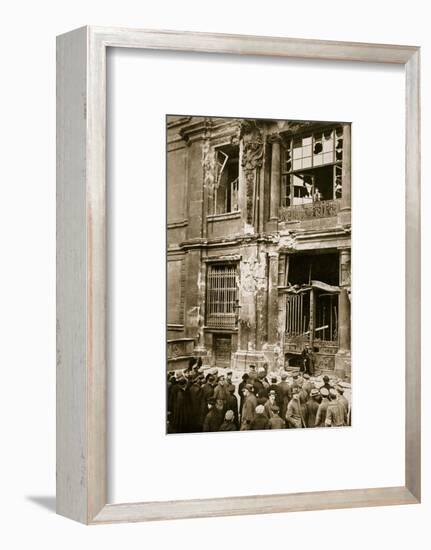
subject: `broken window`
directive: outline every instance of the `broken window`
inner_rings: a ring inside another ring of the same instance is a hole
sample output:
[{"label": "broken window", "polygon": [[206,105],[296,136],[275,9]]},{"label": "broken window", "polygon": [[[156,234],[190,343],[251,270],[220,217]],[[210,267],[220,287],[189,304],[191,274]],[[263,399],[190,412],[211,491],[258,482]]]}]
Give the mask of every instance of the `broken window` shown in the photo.
[{"label": "broken window", "polygon": [[214,191],[209,203],[209,214],[220,214],[234,212],[239,210],[239,197],[238,193],[239,187],[239,146],[231,145],[227,145],[222,147],[217,148],[215,152],[215,178]]},{"label": "broken window", "polygon": [[302,135],[292,137],[283,152],[282,165],[282,187],[281,200],[282,206],[292,206],[313,203],[325,200],[341,199],[342,193],[343,147],[343,127],[325,129]]},{"label": "broken window", "polygon": [[323,254],[294,254],[286,256],[286,264],[284,278],[286,282],[286,336],[288,340],[299,340],[312,343],[323,342],[336,344],[338,337],[339,259],[337,253],[325,253]]},{"label": "broken window", "polygon": [[208,266],[207,281],[206,323],[208,327],[218,328],[235,328],[237,323],[238,307],[237,264],[231,262],[226,264],[213,264]]}]

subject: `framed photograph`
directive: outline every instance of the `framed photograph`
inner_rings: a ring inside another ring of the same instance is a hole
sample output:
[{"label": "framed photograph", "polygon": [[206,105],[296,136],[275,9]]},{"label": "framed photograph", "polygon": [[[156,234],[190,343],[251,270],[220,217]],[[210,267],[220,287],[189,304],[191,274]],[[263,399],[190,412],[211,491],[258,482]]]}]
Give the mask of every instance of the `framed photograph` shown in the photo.
[{"label": "framed photograph", "polygon": [[[420,51],[419,47],[248,36],[85,27],[57,37],[57,513],[88,524],[420,503]],[[388,420],[387,395],[393,406]]]}]

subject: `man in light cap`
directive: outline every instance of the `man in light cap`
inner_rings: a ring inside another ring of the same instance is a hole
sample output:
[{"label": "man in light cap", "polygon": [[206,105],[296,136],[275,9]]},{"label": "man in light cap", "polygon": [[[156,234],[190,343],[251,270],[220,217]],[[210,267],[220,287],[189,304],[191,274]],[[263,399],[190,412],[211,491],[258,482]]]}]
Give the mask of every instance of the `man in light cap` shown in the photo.
[{"label": "man in light cap", "polygon": [[323,387],[320,390],[320,394],[322,398],[321,402],[318,408],[316,415],[315,426],[318,427],[324,427],[326,420],[326,415],[329,403],[329,392],[327,388]]},{"label": "man in light cap", "polygon": [[246,384],[243,390],[244,396],[244,401],[242,410],[241,415],[241,430],[249,430],[252,422],[255,416],[255,411],[257,404],[257,400],[253,392],[253,386],[250,384]]},{"label": "man in light cap", "polygon": [[339,427],[344,425],[343,410],[338,401],[338,395],[335,389],[331,388],[329,395],[330,401],[327,408],[325,423],[326,427]]},{"label": "man in light cap", "polygon": [[234,412],[231,410],[227,410],[225,414],[225,418],[223,424],[220,426],[219,431],[234,431],[237,429],[234,423]]},{"label": "man in light cap", "polygon": [[258,405],[256,408],[255,412],[256,412],[255,416],[252,422],[251,421],[250,429],[253,430],[260,430],[269,429],[270,425],[269,426],[269,421],[266,415],[265,414],[263,405]]}]

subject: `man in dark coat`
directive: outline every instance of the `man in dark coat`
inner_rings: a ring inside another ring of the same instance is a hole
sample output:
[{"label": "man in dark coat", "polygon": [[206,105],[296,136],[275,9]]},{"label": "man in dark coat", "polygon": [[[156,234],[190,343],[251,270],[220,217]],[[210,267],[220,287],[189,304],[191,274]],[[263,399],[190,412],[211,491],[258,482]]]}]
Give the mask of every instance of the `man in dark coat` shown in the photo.
[{"label": "man in dark coat", "polygon": [[222,424],[219,429],[219,431],[234,431],[238,429],[234,422],[234,417],[232,409],[225,412],[225,418],[223,423]]},{"label": "man in dark coat", "polygon": [[204,419],[208,411],[208,407],[207,407],[209,399],[214,396],[214,389],[216,381],[213,375],[209,375],[206,382],[202,388],[202,416]]},{"label": "man in dark coat", "polygon": [[281,376],[281,382],[278,384],[279,392],[281,399],[280,415],[282,419],[284,419],[287,411],[287,406],[291,398],[291,389],[289,384],[287,381],[288,374],[287,371],[282,371]]},{"label": "man in dark coat", "polygon": [[281,408],[282,402],[283,400],[282,395],[280,391],[279,385],[277,383],[277,376],[274,374],[270,376],[270,377],[271,384],[269,385],[268,390],[268,391],[270,395],[271,391],[275,392],[275,400],[278,407]]},{"label": "man in dark coat", "polygon": [[317,411],[319,407],[320,401],[320,392],[316,389],[312,389],[308,400],[306,404],[306,419],[307,427],[313,428],[315,427]]},{"label": "man in dark coat", "polygon": [[176,433],[189,433],[192,429],[192,420],[190,400],[190,396],[185,378],[180,378],[177,383],[179,389],[176,394],[175,400],[172,413],[172,427]]},{"label": "man in dark coat", "polygon": [[226,373],[226,380],[225,384],[226,388],[229,393],[235,392],[235,386],[232,382],[232,374],[233,374],[231,370],[228,370]]},{"label": "man in dark coat", "polygon": [[340,406],[342,407],[343,411],[344,424],[348,426],[349,406],[349,402],[344,395],[344,387],[339,384],[338,383],[335,389],[336,389],[338,393],[338,401]]},{"label": "man in dark coat", "polygon": [[191,417],[191,424],[193,432],[198,432],[202,430],[202,426],[203,422],[202,413],[203,408],[202,401],[202,393],[201,380],[198,376],[192,383],[189,390],[190,397]]},{"label": "man in dark coat", "polygon": [[240,398],[240,404],[239,409],[240,415],[242,414],[242,410],[244,401],[244,397],[243,390],[249,380],[249,376],[247,372],[242,375],[242,380],[240,384],[239,383],[238,391]]},{"label": "man in dark coat", "polygon": [[221,410],[216,407],[216,401],[213,397],[208,400],[207,408],[208,406],[208,412],[205,418],[203,426],[203,432],[212,432],[219,431],[221,425],[223,421],[223,414]]},{"label": "man in dark coat", "polygon": [[320,388],[320,393],[322,398],[317,411],[316,415],[315,426],[318,427],[324,427],[326,420],[326,415],[329,403],[329,391],[324,387]]},{"label": "man in dark coat", "polygon": [[269,421],[267,417],[264,412],[264,406],[259,404],[256,408],[256,413],[254,418],[250,425],[250,429],[253,430],[260,430],[269,429],[270,427]]},{"label": "man in dark coat", "polygon": [[285,422],[279,415],[279,407],[275,404],[272,408],[272,416],[269,420],[269,429],[284,429],[286,426]]},{"label": "man in dark coat", "polygon": [[230,409],[233,413],[234,417],[233,422],[237,430],[239,427],[239,421],[238,404],[238,400],[235,394],[234,393],[235,389],[234,385],[233,387],[231,387],[230,391],[227,397],[226,406],[226,410],[229,411]]},{"label": "man in dark coat", "polygon": [[226,411],[226,403],[228,399],[229,393],[227,389],[226,383],[224,375],[220,375],[218,378],[218,382],[214,389],[214,393],[213,396],[214,396],[216,400],[220,400],[223,401],[224,408]]},{"label": "man in dark coat", "polygon": [[256,397],[258,404],[263,404],[267,401],[269,392],[269,384],[266,378],[266,373],[264,368],[260,368],[258,372],[258,376],[254,382],[253,386],[254,388],[254,393]]},{"label": "man in dark coat", "polygon": [[251,384],[247,384],[243,389],[244,397],[244,402],[241,414],[241,430],[249,430],[252,422],[254,420],[257,403],[257,399],[253,393],[253,387]]}]

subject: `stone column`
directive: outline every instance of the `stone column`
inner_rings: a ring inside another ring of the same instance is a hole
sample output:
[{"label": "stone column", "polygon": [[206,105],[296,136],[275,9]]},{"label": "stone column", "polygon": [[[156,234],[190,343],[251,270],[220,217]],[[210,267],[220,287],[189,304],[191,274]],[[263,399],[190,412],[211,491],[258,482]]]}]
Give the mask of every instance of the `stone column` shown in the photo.
[{"label": "stone column", "polygon": [[338,330],[339,336],[339,350],[335,359],[335,374],[341,378],[350,375],[350,363],[351,359],[350,344],[351,340],[350,327],[351,323],[350,312],[350,299],[348,293],[351,281],[350,276],[350,256],[351,258],[350,248],[344,248],[340,250],[339,264],[340,266],[340,283],[339,306],[339,314],[338,312],[339,324]]},{"label": "stone column", "polygon": [[277,344],[278,340],[278,254],[274,253],[270,253],[268,257],[269,264],[268,275],[268,344],[273,345]]},{"label": "stone column", "polygon": [[281,186],[280,157],[281,152],[280,143],[280,139],[278,136],[271,139],[272,144],[271,165],[270,194],[270,222],[278,222],[278,213],[280,201],[280,184]]},{"label": "stone column", "polygon": [[343,127],[343,163],[342,184],[341,211],[351,210],[351,125],[346,123]]}]

